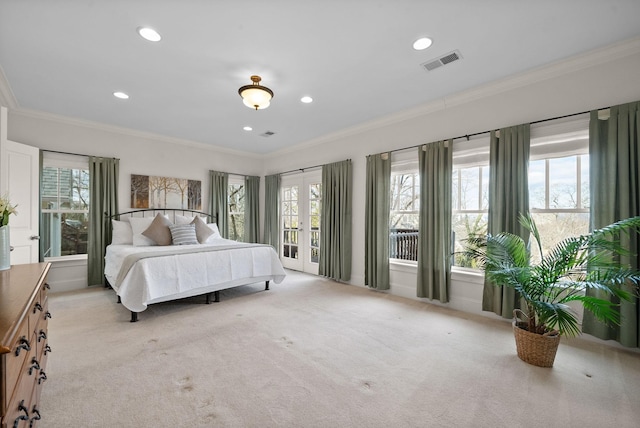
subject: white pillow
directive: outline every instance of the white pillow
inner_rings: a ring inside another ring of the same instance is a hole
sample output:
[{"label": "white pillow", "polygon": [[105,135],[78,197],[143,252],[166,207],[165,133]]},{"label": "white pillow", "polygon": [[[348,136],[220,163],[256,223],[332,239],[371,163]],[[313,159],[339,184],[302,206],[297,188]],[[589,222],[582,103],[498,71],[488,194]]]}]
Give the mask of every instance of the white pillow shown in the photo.
[{"label": "white pillow", "polygon": [[[189,224],[193,221],[195,216],[191,216],[177,215],[177,213],[174,217],[174,221],[176,225],[180,225]],[[207,219],[206,217],[199,217],[206,223]]]},{"label": "white pillow", "polygon": [[156,245],[155,241],[141,234],[150,226],[154,219],[154,217],[130,217],[129,220],[132,229],[133,235],[133,246],[152,246]]},{"label": "white pillow", "polygon": [[111,244],[116,245],[133,245],[133,234],[131,225],[129,222],[116,220],[112,220],[112,240]]},{"label": "white pillow", "polygon": [[217,239],[221,239],[222,238],[217,225],[216,223],[208,223],[207,226],[208,226],[212,229],[214,233],[209,237],[207,239],[204,243],[210,243]]}]

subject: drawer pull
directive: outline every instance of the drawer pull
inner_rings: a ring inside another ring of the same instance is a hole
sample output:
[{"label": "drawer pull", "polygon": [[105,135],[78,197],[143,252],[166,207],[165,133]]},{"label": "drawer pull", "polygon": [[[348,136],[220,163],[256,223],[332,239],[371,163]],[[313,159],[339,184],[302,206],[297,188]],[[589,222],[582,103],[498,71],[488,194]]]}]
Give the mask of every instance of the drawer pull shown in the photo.
[{"label": "drawer pull", "polygon": [[53,351],[52,350],[50,346],[50,345],[47,344],[44,349],[44,355],[48,355],[46,354]]},{"label": "drawer pull", "polygon": [[45,370],[40,370],[40,373],[38,379],[38,384],[40,384],[48,379],[45,372],[43,371]]},{"label": "drawer pull", "polygon": [[38,341],[38,343],[43,339],[47,339],[47,335],[45,331],[44,330],[40,330],[37,341]]},{"label": "drawer pull", "polygon": [[34,424],[34,420],[35,421],[41,420],[41,415],[39,411],[34,404],[31,414],[32,412],[32,416],[34,414],[36,415],[32,417],[30,421],[30,428],[32,428]]},{"label": "drawer pull", "polygon": [[36,311],[36,310],[43,311],[43,309],[42,305],[38,302],[36,302],[34,306],[33,312],[35,315]]},{"label": "drawer pull", "polygon": [[16,356],[19,356],[20,354],[21,349],[28,351],[32,350],[29,342],[24,335],[20,339],[20,343],[17,347],[15,353]]},{"label": "drawer pull", "polygon": [[22,411],[26,414],[18,416],[14,421],[13,426],[15,428],[17,428],[22,420],[26,421],[30,419],[29,418],[28,410],[24,405],[24,400],[21,400],[19,404],[18,409],[20,411]]},{"label": "drawer pull", "polygon": [[40,370],[41,367],[40,366],[38,361],[35,357],[33,358],[32,359],[31,364],[32,364],[30,368],[29,367],[28,375],[32,375],[33,370]]},{"label": "drawer pull", "polygon": [[52,317],[50,312],[48,311],[47,311],[44,316],[45,321],[47,318],[51,319]]}]

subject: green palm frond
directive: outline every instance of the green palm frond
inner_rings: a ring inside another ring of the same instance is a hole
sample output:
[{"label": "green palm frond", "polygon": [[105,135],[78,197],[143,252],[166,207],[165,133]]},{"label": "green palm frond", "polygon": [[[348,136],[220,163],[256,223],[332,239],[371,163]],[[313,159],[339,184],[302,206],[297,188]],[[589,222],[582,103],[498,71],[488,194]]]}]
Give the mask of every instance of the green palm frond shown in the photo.
[{"label": "green palm frond", "polygon": [[[538,247],[541,255],[541,262],[532,265],[530,249],[525,241],[517,235],[506,233],[468,237],[464,252],[466,256],[477,261],[488,280],[497,285],[512,287],[525,302],[529,311],[530,326],[540,333],[553,329],[570,336],[580,334],[580,327],[575,311],[566,304],[574,301],[579,302],[598,319],[609,324],[616,324],[621,321],[616,301],[629,300],[639,296],[640,272],[621,262],[633,255],[621,241],[620,237],[640,233],[640,216],[622,220],[587,234],[564,239],[544,255],[538,229],[531,215],[520,215],[520,223],[531,233],[532,244]],[[585,293],[593,289],[603,297],[597,297]],[[613,303],[607,296],[614,296]]]}]

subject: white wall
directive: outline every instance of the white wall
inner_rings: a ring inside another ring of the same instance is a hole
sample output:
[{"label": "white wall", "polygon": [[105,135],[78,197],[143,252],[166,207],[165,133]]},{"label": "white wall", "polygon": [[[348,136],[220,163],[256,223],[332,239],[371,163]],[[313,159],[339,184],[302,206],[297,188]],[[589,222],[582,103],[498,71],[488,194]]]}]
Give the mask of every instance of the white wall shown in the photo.
[{"label": "white wall", "polygon": [[[354,195],[353,206],[353,266],[352,285],[364,285],[364,246],[365,160],[367,155],[498,128],[640,100],[640,39],[584,55],[439,100],[427,105],[332,135],[263,157],[207,148],[200,145],[116,130],[58,118],[49,118],[39,114],[10,110],[8,132],[11,140],[33,145],[38,148],[121,158],[120,208],[129,207],[129,174],[161,175],[203,180],[203,209],[207,207],[208,180],[207,171],[211,169],[257,175],[266,175],[350,158],[353,162]],[[478,275],[454,273],[448,307],[479,314],[482,291]],[[416,280],[415,267],[394,265],[391,272],[391,293],[415,299]]]}]

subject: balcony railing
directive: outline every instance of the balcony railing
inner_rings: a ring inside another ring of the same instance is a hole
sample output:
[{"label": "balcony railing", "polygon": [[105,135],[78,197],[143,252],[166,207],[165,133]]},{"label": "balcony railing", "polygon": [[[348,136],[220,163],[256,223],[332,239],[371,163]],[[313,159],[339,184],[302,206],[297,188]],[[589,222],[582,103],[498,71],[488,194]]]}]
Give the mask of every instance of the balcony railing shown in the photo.
[{"label": "balcony railing", "polygon": [[418,247],[418,230],[414,229],[390,229],[390,239],[389,243],[390,247],[390,258],[417,261]]}]

